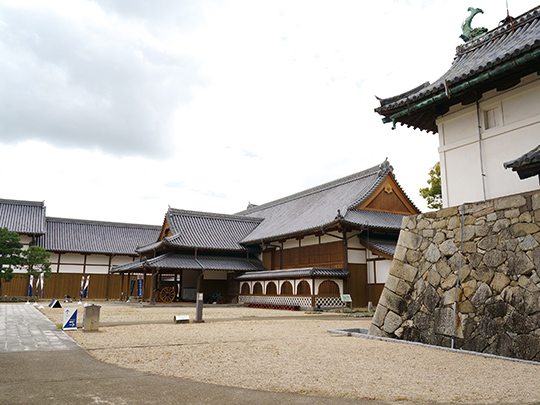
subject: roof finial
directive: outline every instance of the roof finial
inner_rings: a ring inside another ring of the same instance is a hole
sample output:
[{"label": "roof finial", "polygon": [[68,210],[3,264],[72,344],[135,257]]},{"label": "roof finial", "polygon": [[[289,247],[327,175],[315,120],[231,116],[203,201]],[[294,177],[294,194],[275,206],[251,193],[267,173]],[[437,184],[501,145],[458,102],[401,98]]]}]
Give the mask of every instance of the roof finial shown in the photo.
[{"label": "roof finial", "polygon": [[471,14],[467,18],[462,24],[461,29],[462,27],[462,34],[460,38],[467,42],[471,41],[479,37],[487,32],[487,28],[483,27],[472,28],[471,23],[476,14],[481,13],[483,14],[483,10],[479,8],[468,7],[468,10]]}]

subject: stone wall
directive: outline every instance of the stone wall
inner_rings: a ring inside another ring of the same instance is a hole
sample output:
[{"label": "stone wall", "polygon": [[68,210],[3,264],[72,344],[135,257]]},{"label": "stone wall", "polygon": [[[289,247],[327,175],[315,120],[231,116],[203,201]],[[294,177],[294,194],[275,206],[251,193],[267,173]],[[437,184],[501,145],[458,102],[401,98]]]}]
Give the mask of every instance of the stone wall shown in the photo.
[{"label": "stone wall", "polygon": [[[370,329],[370,335],[396,338],[449,347],[454,334],[454,347],[463,349],[531,360],[540,361],[540,191],[535,191],[408,217],[404,218],[391,269]],[[454,319],[454,305],[459,271],[456,317]],[[462,225],[463,209],[463,249],[461,255]]]}]

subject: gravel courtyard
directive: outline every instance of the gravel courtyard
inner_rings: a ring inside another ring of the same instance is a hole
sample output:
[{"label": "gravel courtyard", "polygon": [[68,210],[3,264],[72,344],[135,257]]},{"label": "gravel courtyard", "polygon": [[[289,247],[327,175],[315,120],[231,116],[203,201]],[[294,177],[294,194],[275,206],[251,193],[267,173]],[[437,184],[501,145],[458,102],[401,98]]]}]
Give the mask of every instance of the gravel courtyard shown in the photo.
[{"label": "gravel courtyard", "polygon": [[[432,403],[540,403],[540,365],[488,358],[409,345],[334,335],[326,331],[330,329],[369,327],[372,318],[349,317],[338,314],[324,315],[299,312],[219,306],[204,307],[204,323],[173,324],[173,315],[195,315],[195,307],[154,307],[98,302],[101,306],[100,329],[98,333],[85,333],[80,330],[67,333],[97,359],[120,366],[163,375],[222,385],[255,389],[325,396],[370,399],[403,403],[411,402]],[[57,325],[62,325],[63,309],[53,309],[46,307],[41,311]],[[79,324],[81,323],[83,308],[79,306]],[[63,304],[64,308],[77,305]]]}]

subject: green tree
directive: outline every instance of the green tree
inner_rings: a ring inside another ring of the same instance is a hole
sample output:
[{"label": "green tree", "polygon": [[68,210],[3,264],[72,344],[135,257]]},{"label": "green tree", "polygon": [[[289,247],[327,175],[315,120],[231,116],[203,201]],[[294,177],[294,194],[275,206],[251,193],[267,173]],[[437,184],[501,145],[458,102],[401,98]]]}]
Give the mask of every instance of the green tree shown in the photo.
[{"label": "green tree", "polygon": [[27,250],[23,250],[21,255],[24,266],[27,271],[25,275],[28,279],[32,275],[36,281],[38,277],[42,274],[44,275],[44,278],[51,278],[51,268],[49,260],[51,254],[44,249],[44,248],[36,246],[30,246]]},{"label": "green tree", "polygon": [[429,208],[436,209],[442,208],[442,196],[441,187],[440,166],[440,162],[437,162],[429,171],[428,187],[419,189],[420,194],[423,198],[427,200],[427,204]]},{"label": "green tree", "polygon": [[19,235],[15,232],[11,232],[6,228],[0,228],[0,297],[2,294],[2,282],[9,282],[16,276],[13,272],[14,269],[19,267],[22,263],[22,249],[23,245],[20,241]]}]

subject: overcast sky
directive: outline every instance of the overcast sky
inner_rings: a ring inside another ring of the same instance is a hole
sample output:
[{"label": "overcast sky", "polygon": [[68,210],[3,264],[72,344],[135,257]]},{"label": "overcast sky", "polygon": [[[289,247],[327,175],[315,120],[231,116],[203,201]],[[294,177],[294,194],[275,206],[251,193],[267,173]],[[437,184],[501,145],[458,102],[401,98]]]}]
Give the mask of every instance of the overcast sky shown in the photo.
[{"label": "overcast sky", "polygon": [[[474,18],[473,25],[494,28],[506,15],[506,0],[458,0],[298,1],[64,0],[0,0],[0,198],[45,201],[48,216],[138,223],[161,224],[167,207],[232,214],[244,209],[248,203],[264,203],[379,164],[388,157],[400,185],[421,210],[427,209],[417,190],[426,185],[429,168],[438,161],[438,136],[400,126],[394,131],[373,111],[378,105],[375,95],[388,98],[428,81],[434,82],[450,67],[469,5],[482,8],[485,13]],[[508,0],[511,15],[518,16],[537,5],[536,1]]]}]

